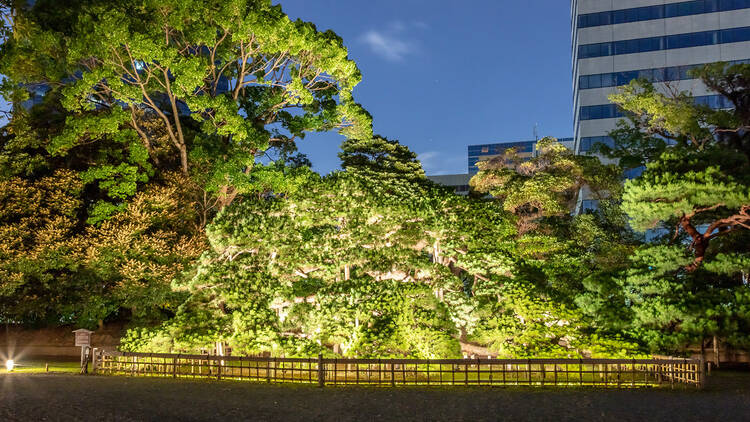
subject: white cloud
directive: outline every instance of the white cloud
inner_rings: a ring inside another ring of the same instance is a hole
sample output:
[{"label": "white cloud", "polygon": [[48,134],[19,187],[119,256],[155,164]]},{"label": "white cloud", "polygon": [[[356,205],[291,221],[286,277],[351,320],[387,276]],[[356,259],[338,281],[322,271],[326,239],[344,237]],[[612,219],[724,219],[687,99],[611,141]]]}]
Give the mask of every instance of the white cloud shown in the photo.
[{"label": "white cloud", "polygon": [[429,28],[427,23],[420,21],[414,21],[406,23],[399,20],[394,20],[377,29],[372,29],[361,35],[360,41],[369,46],[370,50],[374,53],[389,61],[397,62],[403,60],[407,56],[416,53],[419,49],[419,43],[416,38],[412,36],[415,32],[419,33]]},{"label": "white cloud", "polygon": [[466,170],[461,167],[465,165],[464,160],[461,156],[448,156],[439,151],[428,151],[418,154],[418,159],[422,164],[423,169],[427,175],[435,175],[456,174],[465,173]]},{"label": "white cloud", "polygon": [[428,167],[432,169],[435,165],[438,157],[439,157],[440,153],[436,151],[430,151],[418,154],[418,159],[422,164],[426,171]]},{"label": "white cloud", "polygon": [[400,39],[396,33],[402,31],[393,31],[387,32],[383,31],[371,30],[362,35],[361,40],[370,47],[371,51],[387,60],[396,62],[402,60],[415,49],[413,43],[405,39]]}]

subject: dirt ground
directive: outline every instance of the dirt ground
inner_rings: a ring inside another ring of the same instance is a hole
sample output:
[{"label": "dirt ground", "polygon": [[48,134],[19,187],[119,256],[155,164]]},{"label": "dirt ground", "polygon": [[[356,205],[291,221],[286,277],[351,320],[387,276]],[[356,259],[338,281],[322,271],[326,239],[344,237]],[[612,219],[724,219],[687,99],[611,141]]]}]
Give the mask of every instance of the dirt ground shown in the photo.
[{"label": "dirt ground", "polygon": [[511,388],[356,388],[271,385],[242,382],[190,381],[169,379],[14,373],[0,375],[0,421],[153,421],[190,420],[329,421],[449,420],[454,421],[516,420],[523,421],[669,421],[750,421],[750,373],[718,373],[711,377],[709,387],[702,391],[682,389],[600,390],[591,389]]}]

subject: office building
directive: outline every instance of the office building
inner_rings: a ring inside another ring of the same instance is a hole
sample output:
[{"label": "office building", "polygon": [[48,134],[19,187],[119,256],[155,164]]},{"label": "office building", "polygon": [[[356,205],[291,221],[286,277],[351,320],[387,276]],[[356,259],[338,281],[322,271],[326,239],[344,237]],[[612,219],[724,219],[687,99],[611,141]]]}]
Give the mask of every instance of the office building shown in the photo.
[{"label": "office building", "polygon": [[726,99],[711,92],[698,80],[692,79],[689,73],[690,69],[713,62],[750,62],[750,0],[705,0],[691,1],[657,0],[571,0],[575,151],[580,154],[588,152],[595,143],[600,142],[612,145],[612,141],[607,135],[622,116],[620,110],[607,99],[618,87],[638,78],[645,78],[661,86],[667,83],[682,91],[691,91],[698,101],[714,108],[725,108],[731,106]]},{"label": "office building", "polygon": [[[531,141],[506,142],[490,144],[472,145],[468,145],[468,174],[473,175],[478,173],[477,162],[490,159],[503,154],[507,149],[514,148],[520,157],[524,159],[532,158],[536,153],[536,140],[529,140]],[[558,141],[568,148],[572,150],[574,146],[574,138],[559,138]]]},{"label": "office building", "polygon": [[[574,113],[574,148],[577,154],[587,154],[597,142],[613,146],[613,141],[608,135],[623,116],[620,110],[608,100],[608,96],[634,79],[645,78],[663,89],[667,84],[680,91],[691,91],[696,101],[718,109],[731,107],[729,101],[706,88],[700,80],[691,78],[690,70],[713,62],[750,63],[750,0],[701,0],[691,1],[659,0],[571,0]],[[583,189],[579,198],[578,211],[597,208],[597,202],[588,197],[587,190]],[[643,169],[631,169],[625,177],[637,177]]]},{"label": "office building", "polygon": [[446,186],[454,189],[454,193],[461,195],[468,195],[470,190],[469,182],[472,176],[469,174],[451,174],[447,175],[439,175],[427,176],[428,179],[440,185]]}]

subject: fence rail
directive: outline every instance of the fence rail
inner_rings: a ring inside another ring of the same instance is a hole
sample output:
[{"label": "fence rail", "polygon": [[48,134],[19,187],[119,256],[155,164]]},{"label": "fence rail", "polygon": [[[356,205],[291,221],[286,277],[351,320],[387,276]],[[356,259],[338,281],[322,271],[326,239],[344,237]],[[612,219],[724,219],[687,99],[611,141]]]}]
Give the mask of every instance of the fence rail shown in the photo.
[{"label": "fence rail", "polygon": [[220,380],[245,380],[277,383],[281,382],[326,385],[374,385],[391,386],[414,385],[454,385],[477,386],[520,385],[541,386],[589,386],[622,388],[682,384],[702,388],[704,381],[703,363],[699,360],[677,359],[473,359],[420,360],[416,359],[350,359],[310,358],[281,358],[114,352],[93,349],[93,367],[95,372],[108,375],[151,376],[182,378],[212,378]]}]

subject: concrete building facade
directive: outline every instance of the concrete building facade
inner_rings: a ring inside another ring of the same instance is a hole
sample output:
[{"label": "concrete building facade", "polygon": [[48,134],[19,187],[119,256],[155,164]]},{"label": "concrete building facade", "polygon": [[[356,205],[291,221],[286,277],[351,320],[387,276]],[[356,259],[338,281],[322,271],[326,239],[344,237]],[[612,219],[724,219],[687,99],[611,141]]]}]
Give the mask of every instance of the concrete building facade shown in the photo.
[{"label": "concrete building facade", "polygon": [[728,101],[708,90],[700,81],[690,77],[689,70],[697,66],[720,61],[750,63],[750,0],[699,0],[695,1],[655,0],[571,0],[575,151],[579,154],[587,153],[595,142],[613,143],[607,135],[622,116],[618,108],[609,102],[608,97],[620,86],[638,78],[645,78],[663,87],[667,83],[681,91],[691,91],[698,101],[716,108],[728,107]]},{"label": "concrete building facade", "polygon": [[436,183],[444,186],[453,188],[456,194],[465,196],[469,194],[470,190],[469,183],[472,175],[468,174],[450,174],[446,175],[437,175],[427,176],[428,179]]}]

